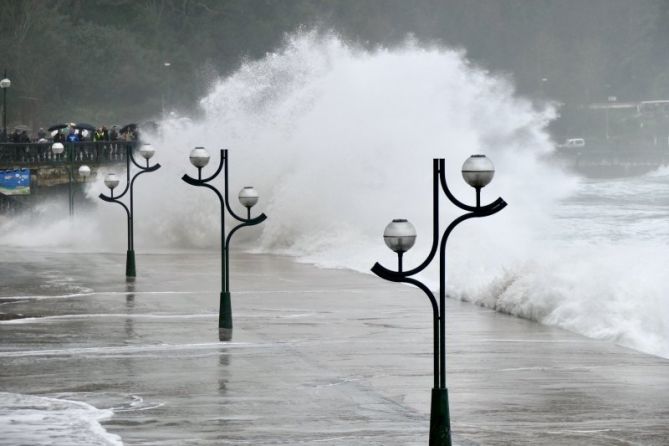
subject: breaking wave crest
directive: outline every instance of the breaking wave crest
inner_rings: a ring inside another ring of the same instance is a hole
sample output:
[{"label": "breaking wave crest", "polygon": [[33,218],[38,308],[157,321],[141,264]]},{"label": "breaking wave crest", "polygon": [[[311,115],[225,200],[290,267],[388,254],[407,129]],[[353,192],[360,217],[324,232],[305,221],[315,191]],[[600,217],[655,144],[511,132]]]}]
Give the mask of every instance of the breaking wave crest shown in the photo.
[{"label": "breaking wave crest", "polygon": [[[261,227],[242,232],[239,240],[247,249],[286,254],[317,265],[366,271],[377,260],[389,266],[396,261],[380,239],[384,227],[391,218],[406,217],[418,228],[417,244],[405,257],[406,266],[420,262],[431,246],[431,158],[446,157],[448,182],[460,200],[474,202],[474,192],[460,178],[461,163],[472,153],[486,153],[496,165],[496,179],[482,191],[484,203],[502,196],[510,205],[496,216],[464,223],[453,234],[448,253],[448,294],[517,315],[669,357],[669,326],[661,316],[669,313],[669,290],[663,277],[669,263],[666,234],[655,231],[661,219],[647,219],[654,209],[666,213],[666,201],[655,202],[640,210],[631,204],[635,190],[648,190],[647,180],[664,187],[662,172],[629,184],[590,184],[567,174],[546,160],[553,147],[545,127],[557,114],[550,104],[540,107],[516,94],[511,81],[471,64],[462,52],[409,42],[394,48],[361,49],[335,36],[311,32],[290,36],[282,49],[258,61],[246,62],[239,70],[213,85],[210,94],[201,101],[202,117],[197,119],[174,116],[162,122],[162,134],[152,139],[159,150],[156,157],[164,168],[144,177],[136,195],[138,214],[136,233],[138,249],[192,246],[218,248],[219,206],[212,193],[187,186],[179,177],[190,170],[187,155],[193,146],[207,146],[215,169],[219,148],[230,148],[231,199],[244,186],[253,184],[262,195],[258,207],[270,217]],[[82,219],[73,224],[86,227],[74,233],[89,235],[91,249],[123,243],[122,214],[101,203],[94,212],[95,231]],[[72,243],[71,228],[49,233],[56,244]],[[13,231],[1,238],[4,243],[30,238]],[[444,219],[453,220],[458,210],[444,206]],[[103,187],[99,181],[88,193],[95,197]],[[425,280],[436,279],[436,270],[426,271]],[[619,214],[619,200],[631,203]]]}]

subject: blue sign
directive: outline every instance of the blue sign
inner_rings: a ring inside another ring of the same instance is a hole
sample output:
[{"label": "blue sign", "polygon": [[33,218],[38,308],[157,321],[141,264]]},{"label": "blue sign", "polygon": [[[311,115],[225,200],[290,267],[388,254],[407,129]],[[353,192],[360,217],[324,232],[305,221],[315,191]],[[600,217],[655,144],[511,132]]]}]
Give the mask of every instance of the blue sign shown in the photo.
[{"label": "blue sign", "polygon": [[30,169],[25,169],[5,170],[0,170],[0,193],[7,195],[26,195],[30,194]]}]

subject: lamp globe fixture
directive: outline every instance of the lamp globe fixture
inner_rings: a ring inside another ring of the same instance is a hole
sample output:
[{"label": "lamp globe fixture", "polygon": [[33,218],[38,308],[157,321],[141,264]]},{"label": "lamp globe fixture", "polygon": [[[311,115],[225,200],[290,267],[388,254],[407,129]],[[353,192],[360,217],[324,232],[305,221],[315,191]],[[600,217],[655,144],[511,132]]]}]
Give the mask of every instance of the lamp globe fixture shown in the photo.
[{"label": "lamp globe fixture", "polygon": [[0,81],[0,88],[5,89],[5,88],[9,88],[11,85],[11,81],[10,79],[5,77],[1,80]]},{"label": "lamp globe fixture", "polygon": [[79,175],[85,178],[89,177],[91,173],[91,170],[89,166],[85,165],[81,165],[78,170]]},{"label": "lamp globe fixture", "polygon": [[250,186],[245,186],[240,192],[238,197],[241,204],[249,209],[257,203],[259,199],[259,195],[257,191],[254,187]]},{"label": "lamp globe fixture", "polygon": [[144,158],[148,161],[151,157],[153,157],[155,153],[155,148],[150,144],[146,143],[141,146],[139,151],[143,158]]},{"label": "lamp globe fixture", "polygon": [[57,143],[53,143],[51,147],[52,152],[56,155],[59,155],[63,153],[65,148],[64,149],[64,145],[60,142],[55,142]]},{"label": "lamp globe fixture", "polygon": [[111,173],[107,174],[104,180],[104,184],[109,188],[112,190],[119,185],[120,181],[119,177],[114,173]]},{"label": "lamp globe fixture", "polygon": [[407,251],[413,247],[417,236],[415,228],[407,219],[393,219],[386,227],[383,235],[385,243],[390,249],[399,254]]},{"label": "lamp globe fixture", "polygon": [[477,189],[483,188],[492,181],[495,171],[493,163],[484,154],[476,154],[469,157],[464,163],[462,167],[462,174],[465,181],[471,186]]},{"label": "lamp globe fixture", "polygon": [[189,158],[192,165],[198,168],[204,168],[208,163],[210,158],[209,154],[204,147],[195,147],[190,153]]}]

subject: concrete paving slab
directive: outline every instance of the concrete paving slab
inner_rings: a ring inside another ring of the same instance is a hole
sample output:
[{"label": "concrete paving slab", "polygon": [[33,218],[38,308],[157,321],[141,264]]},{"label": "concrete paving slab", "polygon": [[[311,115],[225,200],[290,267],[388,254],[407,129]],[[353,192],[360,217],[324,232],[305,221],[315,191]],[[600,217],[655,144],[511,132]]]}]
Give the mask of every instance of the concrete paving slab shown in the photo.
[{"label": "concrete paving slab", "polygon": [[[427,445],[431,375],[431,311],[425,296],[411,287],[388,283],[376,277],[343,270],[327,270],[296,263],[286,257],[234,253],[231,270],[234,329],[232,342],[218,341],[219,256],[214,253],[167,253],[138,256],[138,280],[127,284],[123,276],[125,255],[17,252],[11,260],[0,263],[2,277],[11,277],[1,289],[0,310],[9,320],[0,321],[0,391],[9,394],[87,403],[94,408],[114,411],[100,419],[107,436],[97,444],[118,444],[118,435],[125,445],[302,444],[335,445]],[[464,445],[668,445],[669,437],[669,361],[449,299],[447,324],[447,375],[456,443]],[[47,428],[31,444],[55,444],[56,430]],[[0,436],[0,444],[14,444],[30,435],[28,427],[12,438]],[[0,416],[10,420],[14,411],[7,409]]]}]

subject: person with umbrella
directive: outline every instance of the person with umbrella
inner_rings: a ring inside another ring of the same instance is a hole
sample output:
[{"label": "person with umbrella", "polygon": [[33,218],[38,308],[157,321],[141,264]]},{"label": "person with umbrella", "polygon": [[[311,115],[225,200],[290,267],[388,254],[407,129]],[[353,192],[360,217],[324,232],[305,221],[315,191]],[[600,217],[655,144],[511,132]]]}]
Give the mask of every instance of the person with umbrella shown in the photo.
[{"label": "person with umbrella", "polygon": [[94,141],[98,142],[99,141],[104,141],[105,139],[103,133],[103,129],[101,128],[97,128],[94,134]]},{"label": "person with umbrella", "polygon": [[123,126],[120,130],[120,134],[124,137],[123,139],[127,141],[134,141],[139,139],[138,136],[138,131],[137,124],[133,123]]},{"label": "person with umbrella", "polygon": [[65,136],[62,129],[67,128],[67,124],[57,124],[49,127],[48,127],[47,131],[50,132],[53,137],[53,142],[61,142],[61,143],[65,142]]},{"label": "person with umbrella", "polygon": [[69,133],[66,138],[67,142],[79,142],[81,139],[80,135],[76,132],[74,128],[70,128]]}]

